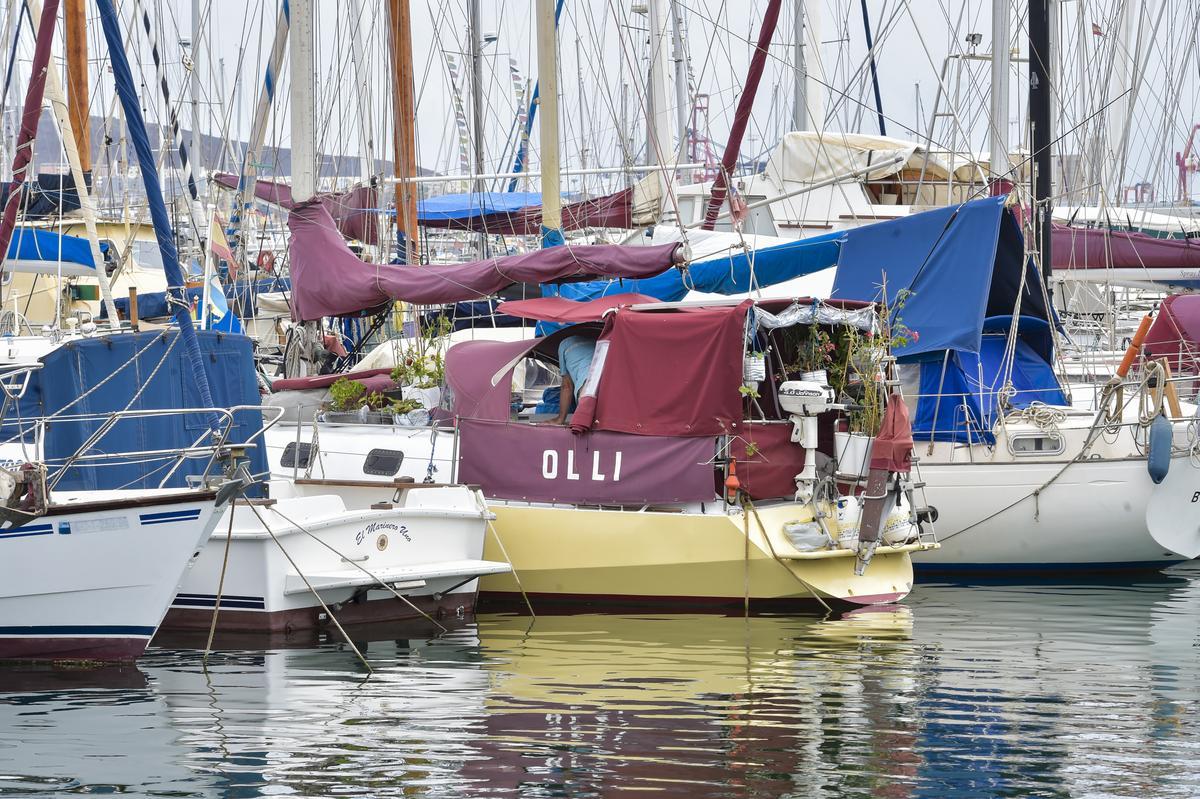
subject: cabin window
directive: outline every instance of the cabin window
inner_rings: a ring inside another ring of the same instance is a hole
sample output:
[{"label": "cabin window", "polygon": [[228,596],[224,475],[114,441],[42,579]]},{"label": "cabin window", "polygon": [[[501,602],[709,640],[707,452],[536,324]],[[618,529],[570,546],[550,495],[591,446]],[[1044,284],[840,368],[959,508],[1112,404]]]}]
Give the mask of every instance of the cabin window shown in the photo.
[{"label": "cabin window", "polygon": [[375,448],[369,452],[364,462],[363,471],[367,475],[391,477],[396,475],[403,461],[404,453],[400,451],[379,448]]},{"label": "cabin window", "polygon": [[290,442],[285,447],[280,463],[281,467],[288,468],[306,468],[310,465],[313,448],[313,444],[306,442]]},{"label": "cabin window", "polygon": [[692,196],[679,196],[677,199],[679,211],[678,209],[679,222],[684,225],[693,223],[696,211],[696,198]]},{"label": "cabin window", "polygon": [[1065,448],[1063,440],[1060,436],[1046,433],[1037,433],[1038,434],[1015,435],[1009,441],[1009,448],[1014,456],[1047,455],[1061,454]]}]

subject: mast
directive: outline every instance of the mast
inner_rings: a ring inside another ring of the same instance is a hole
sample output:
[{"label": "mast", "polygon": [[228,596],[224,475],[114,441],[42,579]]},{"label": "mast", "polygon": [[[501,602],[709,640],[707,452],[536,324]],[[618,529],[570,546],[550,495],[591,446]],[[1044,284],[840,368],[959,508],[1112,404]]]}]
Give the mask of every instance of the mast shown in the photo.
[{"label": "mast", "polygon": [[[512,172],[517,173],[524,171],[528,155],[528,146],[539,105],[540,87],[540,79],[534,86],[531,98],[523,132],[520,139]],[[554,24],[556,29],[565,0],[556,0],[554,12]],[[518,185],[518,178],[514,177],[510,179],[507,192],[515,192]]]},{"label": "mast", "polygon": [[66,58],[70,124],[73,131],[75,145],[79,154],[82,173],[92,172],[91,157],[89,103],[88,59],[85,0],[65,0],[64,10]]},{"label": "mast", "polygon": [[994,192],[999,192],[999,181],[1005,178],[1009,171],[1008,152],[1009,84],[1010,49],[1009,0],[992,0],[991,102],[990,149],[990,163]]},{"label": "mast", "polygon": [[867,4],[867,0],[861,0],[861,7],[870,68],[877,113],[879,131],[881,136],[886,136],[886,130],[885,119],[882,107],[881,93],[878,78],[876,61]]},{"label": "mast", "polygon": [[556,17],[553,0],[536,0],[537,60],[539,80],[539,105],[543,105],[539,126],[540,143],[542,218],[541,230],[543,248],[563,244],[559,164],[559,121],[556,42]]},{"label": "mast", "polygon": [[263,89],[257,101],[245,152],[243,156],[238,185],[232,210],[230,229],[235,235],[233,246],[236,255],[244,258],[248,239],[246,225],[251,202],[247,198],[253,198],[257,176],[258,158],[266,136],[268,118],[274,99],[279,76],[290,33],[290,9],[288,0],[281,0],[273,41],[263,83]]},{"label": "mast", "polygon": [[26,174],[31,160],[38,127],[51,55],[52,42],[59,4],[58,0],[48,0],[46,12],[38,22],[34,54],[30,67],[30,79],[23,108],[20,127],[14,153],[11,182],[0,225],[0,273],[2,273],[16,224]]},{"label": "mast", "polygon": [[1050,284],[1052,268],[1051,250],[1052,168],[1051,106],[1052,88],[1050,80],[1052,57],[1050,35],[1049,0],[1029,0],[1029,94],[1031,134],[1034,173],[1033,210],[1034,238],[1038,247],[1043,277],[1048,291],[1053,291]]},{"label": "mast", "polygon": [[[71,114],[54,59],[50,59],[47,65],[45,92],[49,97],[61,134],[63,145],[75,184],[86,229],[86,237],[95,268],[100,292],[111,328],[119,328],[119,317],[111,295],[111,286],[104,269],[104,260],[101,252],[96,224],[96,212],[91,192],[86,182],[82,155],[77,146],[77,133],[74,129]],[[30,23],[36,28],[41,21],[42,9],[40,0],[25,0],[30,13]]]},{"label": "mast", "polygon": [[[203,24],[201,12],[201,0],[192,0],[191,8],[192,12],[191,66],[190,81],[191,125],[191,153],[193,161],[193,171],[196,176],[203,178],[202,157],[201,149],[202,143],[200,104],[201,84],[200,80],[201,68],[201,41],[203,37]],[[200,225],[202,220],[196,219],[195,224]],[[165,92],[165,83],[162,84]]]},{"label": "mast", "polygon": [[[482,176],[484,172],[483,80],[482,47],[480,12],[480,0],[469,0],[469,26],[470,54],[471,60],[472,140],[473,158],[472,171],[475,177],[472,182],[472,192],[476,195],[481,214],[484,208],[485,186]],[[480,257],[485,259],[490,256],[487,229],[479,231]]]},{"label": "mast", "polygon": [[[96,0],[105,37],[117,92],[124,110],[129,132],[137,155],[150,212],[162,260],[167,286],[167,300],[180,330],[180,337],[191,368],[191,377],[197,389],[202,407],[212,407],[212,397],[191,314],[191,309],[186,297],[184,278],[179,262],[159,179],[155,158],[152,150],[120,30],[120,19],[112,0]],[[48,7],[58,5],[58,0],[49,0],[47,13],[43,17],[43,25],[47,18],[54,19]],[[208,423],[215,426],[219,420],[211,414]]]},{"label": "mast", "polygon": [[681,154],[688,137],[688,121],[690,105],[690,95],[688,83],[688,61],[685,46],[683,27],[683,8],[680,0],[670,0],[674,57],[674,72],[676,115],[676,124],[680,145]]},{"label": "mast", "polygon": [[[389,0],[388,6],[391,36],[391,52],[393,64],[394,120],[393,130],[395,176],[400,179],[396,184],[396,220],[398,228],[404,234],[405,248],[400,259],[406,263],[418,263],[417,185],[406,180],[417,177],[417,163],[415,139],[415,110],[410,7],[409,0]],[[483,171],[477,166],[476,175]]]},{"label": "mast", "polygon": [[[669,164],[673,159],[674,153],[669,104],[670,80],[667,66],[670,55],[667,38],[668,11],[665,6],[666,0],[647,0],[647,16],[649,32],[650,61],[648,79],[648,131],[647,164]],[[668,176],[665,171],[659,173],[665,186]]]},{"label": "mast", "polygon": [[806,104],[807,74],[805,55],[805,19],[806,15],[805,0],[794,0],[794,38],[793,113],[791,127],[793,131],[808,130],[808,117]]},{"label": "mast", "polygon": [[757,44],[750,63],[745,84],[741,92],[727,143],[722,158],[721,167],[715,178],[711,194],[705,212],[703,230],[714,230],[719,211],[726,198],[728,182],[737,162],[743,137],[746,131],[755,96],[763,73],[769,48],[779,17],[782,0],[770,0],[764,15]]},{"label": "mast", "polygon": [[291,139],[292,200],[297,205],[312,199],[316,191],[315,100],[315,87],[313,49],[314,41],[313,0],[291,0],[291,23],[293,40],[290,71]]}]

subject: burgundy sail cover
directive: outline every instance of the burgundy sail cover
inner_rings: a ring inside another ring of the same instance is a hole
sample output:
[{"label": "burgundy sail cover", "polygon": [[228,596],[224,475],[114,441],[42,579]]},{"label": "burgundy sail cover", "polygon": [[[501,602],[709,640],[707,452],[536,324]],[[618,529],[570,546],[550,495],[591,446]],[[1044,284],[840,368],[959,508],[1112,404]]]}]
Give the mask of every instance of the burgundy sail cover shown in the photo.
[{"label": "burgundy sail cover", "polygon": [[513,283],[558,282],[582,278],[637,278],[653,276],[673,266],[678,243],[643,248],[612,245],[559,246],[517,255],[461,264],[428,266],[384,265],[363,262],[348,249],[329,212],[319,200],[294,206],[288,217],[293,319],[305,321],[328,316],[354,315],[397,299],[417,304],[441,304],[482,299]]},{"label": "burgundy sail cover", "polygon": [[1108,268],[1147,269],[1146,280],[1154,280],[1154,269],[1200,269],[1200,242],[1192,239],[1162,239],[1137,232],[1119,231],[1097,228],[1082,228],[1055,226],[1052,232],[1052,264],[1054,269],[1104,269]]},{"label": "burgundy sail cover", "polygon": [[[372,245],[378,242],[378,225],[379,203],[377,190],[370,186],[360,186],[345,192],[319,194],[320,198],[330,213],[342,235]],[[293,204],[291,189],[288,185],[274,181],[260,179],[255,182],[255,196],[261,200],[291,211]],[[216,173],[213,178],[220,186],[236,190],[238,183],[238,176],[227,173]]]},{"label": "burgundy sail cover", "polygon": [[546,502],[630,505],[711,500],[717,496],[713,460],[716,450],[715,438],[638,436],[599,432],[576,436],[563,426],[461,419],[459,429],[459,461],[458,478],[461,482],[480,485],[487,497]]},{"label": "burgundy sail cover", "polygon": [[[609,316],[592,364],[593,374],[571,419],[571,429],[580,432],[591,429],[651,435],[705,436],[739,432],[742,418],[742,363],[747,312],[753,302],[748,300],[736,306],[665,312],[621,310]],[[594,396],[588,393],[597,368],[600,372]]]},{"label": "burgundy sail cover", "polygon": [[908,473],[911,469],[913,439],[908,408],[901,394],[895,393],[889,398],[880,432],[873,445],[870,463],[871,470],[884,470],[897,473]]}]

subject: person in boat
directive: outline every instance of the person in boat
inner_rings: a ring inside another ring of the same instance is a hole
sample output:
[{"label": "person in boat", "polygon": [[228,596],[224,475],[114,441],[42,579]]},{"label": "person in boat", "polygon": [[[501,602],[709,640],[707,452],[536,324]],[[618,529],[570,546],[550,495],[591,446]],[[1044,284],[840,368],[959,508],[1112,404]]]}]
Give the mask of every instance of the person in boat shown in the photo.
[{"label": "person in boat", "polygon": [[565,424],[569,414],[573,410],[579,395],[588,377],[596,347],[596,339],[579,335],[573,335],[563,339],[559,344],[558,353],[559,366],[562,379],[559,397],[559,411],[555,421],[558,425]]}]

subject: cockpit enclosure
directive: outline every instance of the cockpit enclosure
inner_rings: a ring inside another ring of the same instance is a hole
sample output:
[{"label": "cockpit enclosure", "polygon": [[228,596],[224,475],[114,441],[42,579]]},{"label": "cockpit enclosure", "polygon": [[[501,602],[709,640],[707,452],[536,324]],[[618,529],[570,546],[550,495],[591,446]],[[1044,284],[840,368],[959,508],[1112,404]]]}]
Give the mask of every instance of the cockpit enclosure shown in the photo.
[{"label": "cockpit enclosure", "polygon": [[[880,432],[887,392],[878,316],[872,303],[802,299],[697,305],[649,302],[623,304],[614,296],[564,309],[561,297],[506,303],[503,312],[533,318],[569,318],[576,323],[547,337],[521,342],[463,342],[450,348],[445,373],[454,416],[461,433],[460,480],[482,485],[486,494],[499,498],[621,505],[719,500],[732,460],[743,490],[755,499],[794,498],[805,464],[807,447],[827,477],[837,470],[838,440],[857,428],[869,436]],[[567,427],[553,424],[513,390],[513,375],[526,360],[556,367],[559,342],[571,335],[597,338],[589,372]],[[816,441],[801,441],[794,415],[780,401],[783,385],[800,381],[831,387],[832,408],[815,415]],[[856,483],[866,472],[863,462],[845,480]]]}]

